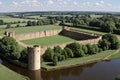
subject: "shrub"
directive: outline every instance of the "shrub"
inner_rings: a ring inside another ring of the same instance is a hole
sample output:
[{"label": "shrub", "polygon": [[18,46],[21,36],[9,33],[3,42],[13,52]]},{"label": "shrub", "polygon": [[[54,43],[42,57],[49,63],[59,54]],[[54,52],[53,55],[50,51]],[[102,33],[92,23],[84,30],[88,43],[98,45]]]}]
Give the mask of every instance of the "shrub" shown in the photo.
[{"label": "shrub", "polygon": [[82,49],[78,49],[80,50],[77,50],[78,56],[76,57],[81,57],[85,56],[84,51]]},{"label": "shrub", "polygon": [[21,56],[19,60],[22,62],[27,63],[28,63],[28,53],[26,48],[22,50],[20,54],[21,54]]},{"label": "shrub", "polygon": [[66,56],[65,57],[66,60],[68,57],[67,53],[64,49],[62,52],[62,55]]},{"label": "shrub", "polygon": [[56,46],[55,48],[54,46],[54,52],[57,53],[61,54],[62,52],[62,50],[60,46]]},{"label": "shrub", "polygon": [[82,45],[79,45],[81,44],[74,42],[76,43],[72,43],[66,46],[69,48],[73,51],[75,57],[79,57],[79,55],[78,50],[81,49],[82,49]]},{"label": "shrub", "polygon": [[88,44],[86,45],[88,49],[88,54],[93,55],[91,54],[96,54],[96,53],[95,49],[93,45]]},{"label": "shrub", "polygon": [[54,52],[51,48],[48,48],[45,52],[45,54],[43,56],[44,60],[47,61],[52,61],[53,60]]},{"label": "shrub", "polygon": [[71,49],[67,48],[63,49],[66,51],[68,58],[73,58],[74,56],[74,55]]},{"label": "shrub", "polygon": [[94,44],[95,45],[92,45],[94,49],[94,52],[97,53],[99,52],[99,48],[98,45]]},{"label": "shrub", "polygon": [[63,55],[59,55],[58,58],[59,61],[61,61],[65,60],[65,56]]},{"label": "shrub", "polygon": [[108,40],[104,39],[102,41],[101,39],[98,43],[98,46],[103,50],[108,50],[110,48],[110,44],[111,44]]},{"label": "shrub", "polygon": [[54,56],[53,59],[53,65],[56,66],[58,61],[58,57],[56,56]]},{"label": "shrub", "polygon": [[83,44],[82,49],[86,55],[88,53],[88,49],[86,45],[84,45]]}]

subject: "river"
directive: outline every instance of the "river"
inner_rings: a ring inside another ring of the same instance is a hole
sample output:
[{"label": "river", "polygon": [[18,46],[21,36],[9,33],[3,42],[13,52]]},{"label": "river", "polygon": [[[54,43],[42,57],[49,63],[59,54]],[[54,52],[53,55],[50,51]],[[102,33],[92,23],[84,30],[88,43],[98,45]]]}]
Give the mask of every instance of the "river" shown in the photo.
[{"label": "river", "polygon": [[115,77],[119,74],[120,74],[120,59],[113,59],[115,60],[107,61],[103,61],[95,63],[82,66],[70,68],[58,70],[52,71],[45,71],[43,70],[39,71],[41,70],[35,71],[30,71],[26,69],[7,63],[9,62],[3,61],[3,63],[2,64],[15,71],[23,75],[29,76],[31,79],[32,80],[114,80]]}]

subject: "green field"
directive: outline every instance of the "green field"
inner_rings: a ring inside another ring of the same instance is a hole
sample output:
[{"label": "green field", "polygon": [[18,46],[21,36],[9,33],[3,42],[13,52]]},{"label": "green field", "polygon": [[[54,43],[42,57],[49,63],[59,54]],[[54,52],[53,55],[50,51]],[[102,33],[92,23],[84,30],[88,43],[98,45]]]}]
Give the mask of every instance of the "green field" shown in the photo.
[{"label": "green field", "polygon": [[0,20],[4,20],[3,21],[8,23],[12,22],[16,22],[21,21],[19,22],[28,21],[30,20],[33,21],[32,19],[26,19],[16,18],[6,17],[2,17],[4,18],[0,18]]},{"label": "green field", "polygon": [[106,50],[108,51],[104,51],[100,53],[94,55],[86,56],[81,58],[77,58],[69,59],[64,61],[58,62],[58,65],[56,66],[50,66],[46,64],[50,64],[52,62],[44,62],[42,63],[42,67],[47,69],[48,70],[54,69],[58,69],[62,68],[67,67],[78,65],[87,64],[87,63],[99,60],[101,60],[108,56],[109,55],[113,54],[116,50]]},{"label": "green field", "polygon": [[93,18],[98,18],[103,17],[103,15],[99,15],[91,14],[93,15],[89,15]]},{"label": "green field", "polygon": [[0,34],[2,34],[6,31],[4,30],[8,30],[14,32],[15,34],[19,34],[28,33],[41,31],[48,30],[61,29],[63,27],[59,26],[51,25],[48,25],[44,26],[36,26],[26,27],[12,28],[6,29],[2,29],[0,30]]},{"label": "green field", "polygon": [[9,69],[2,65],[0,65],[0,80],[30,80],[28,78],[17,73]]},{"label": "green field", "polygon": [[[11,27],[15,27],[19,24],[20,27],[21,26],[26,26],[27,24],[28,23],[18,23],[18,24],[11,24]],[[5,29],[7,25],[0,25],[0,29]]]},{"label": "green field", "polygon": [[97,31],[84,29],[78,28],[76,28],[70,27],[70,29],[82,32],[93,34],[103,35],[107,33]]},{"label": "green field", "polygon": [[40,19],[45,19],[47,17],[40,17],[40,15],[34,15],[32,16],[27,16],[24,18],[29,18]]},{"label": "green field", "polygon": [[42,38],[33,39],[22,41],[22,42],[26,44],[33,45],[37,44],[42,46],[55,44],[59,44],[67,42],[75,42],[77,40],[71,39],[71,38],[59,35],[55,35],[55,36],[46,37]]}]

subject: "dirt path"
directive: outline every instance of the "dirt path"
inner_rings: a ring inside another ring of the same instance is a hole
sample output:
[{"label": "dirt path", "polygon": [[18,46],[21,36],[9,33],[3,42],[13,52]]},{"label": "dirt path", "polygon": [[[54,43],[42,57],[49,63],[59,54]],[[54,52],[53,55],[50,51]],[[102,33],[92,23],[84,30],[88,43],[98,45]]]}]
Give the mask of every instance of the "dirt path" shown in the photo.
[{"label": "dirt path", "polygon": [[18,44],[26,48],[29,46],[17,40]]},{"label": "dirt path", "polygon": [[109,60],[109,56],[110,58],[111,56],[116,54],[120,52],[120,49],[116,50],[113,54],[109,55],[102,60]]}]

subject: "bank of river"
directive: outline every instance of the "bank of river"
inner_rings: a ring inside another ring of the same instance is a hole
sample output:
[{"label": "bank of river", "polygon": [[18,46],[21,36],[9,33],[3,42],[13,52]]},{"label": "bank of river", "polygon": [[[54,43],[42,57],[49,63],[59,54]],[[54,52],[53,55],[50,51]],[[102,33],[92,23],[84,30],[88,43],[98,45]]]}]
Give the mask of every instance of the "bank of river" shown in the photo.
[{"label": "bank of river", "polygon": [[29,80],[29,78],[21,75],[9,69],[1,64],[0,65],[0,80]]},{"label": "bank of river", "polygon": [[107,61],[102,61],[94,63],[81,66],[78,66],[76,67],[63,69],[51,71],[45,71],[43,70],[39,71],[41,70],[35,71],[30,71],[26,69],[16,66],[13,65],[8,63],[5,61],[3,61],[3,64],[9,68],[23,75],[29,76],[31,79],[32,80],[114,80],[115,77],[120,74],[120,59],[113,59],[115,60]]}]

